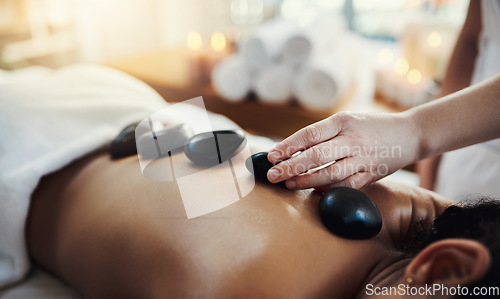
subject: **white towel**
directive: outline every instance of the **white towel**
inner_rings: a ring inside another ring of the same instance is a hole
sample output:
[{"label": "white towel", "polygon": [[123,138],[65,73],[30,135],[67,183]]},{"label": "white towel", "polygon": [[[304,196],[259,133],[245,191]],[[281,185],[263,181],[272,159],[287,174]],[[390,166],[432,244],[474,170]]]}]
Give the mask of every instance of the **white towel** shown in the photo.
[{"label": "white towel", "polygon": [[310,23],[304,26],[303,35],[308,39],[312,46],[312,50],[311,57],[323,56],[334,51],[345,42],[346,36],[349,40],[349,33],[344,17],[335,13],[327,12],[319,15]]},{"label": "white towel", "polygon": [[334,54],[317,60],[304,69],[297,75],[294,86],[294,93],[299,103],[304,107],[313,110],[320,110],[332,108],[338,101],[348,86],[351,76],[349,66],[345,65],[344,57],[339,57]]},{"label": "white towel", "polygon": [[278,105],[286,104],[291,99],[292,93],[292,86],[293,72],[291,66],[284,64],[272,64],[264,68],[263,68],[256,73],[254,81],[254,89],[258,97],[259,101],[269,104]]},{"label": "white towel", "polygon": [[273,62],[281,62],[290,64],[292,66],[298,66],[307,61],[311,53],[312,48],[312,44],[305,34],[305,31],[295,22],[285,20],[278,18],[265,22],[257,27],[250,38],[241,46],[241,53],[249,70],[254,71],[266,66]]},{"label": "white towel", "polygon": [[359,65],[363,59],[361,46],[358,40],[353,36],[345,35],[341,44],[337,45],[331,52],[318,56],[313,59],[299,71],[295,79],[293,92],[300,105],[308,109],[320,111],[334,107],[352,83],[353,75],[358,67],[367,67],[364,65]]},{"label": "white towel", "polygon": [[223,98],[231,102],[239,102],[245,99],[251,88],[251,77],[246,67],[242,58],[236,55],[233,55],[218,63],[213,70],[212,75],[212,84],[217,93]]},{"label": "white towel", "polygon": [[163,108],[167,103],[147,85],[132,77],[118,71],[101,66],[80,65],[68,67],[57,71],[37,68],[13,72],[0,72],[0,135],[2,139],[0,146],[0,288],[21,279],[27,272],[29,265],[24,235],[25,225],[31,194],[42,176],[55,171],[84,155],[105,145],[128,124],[141,120],[152,112]]}]

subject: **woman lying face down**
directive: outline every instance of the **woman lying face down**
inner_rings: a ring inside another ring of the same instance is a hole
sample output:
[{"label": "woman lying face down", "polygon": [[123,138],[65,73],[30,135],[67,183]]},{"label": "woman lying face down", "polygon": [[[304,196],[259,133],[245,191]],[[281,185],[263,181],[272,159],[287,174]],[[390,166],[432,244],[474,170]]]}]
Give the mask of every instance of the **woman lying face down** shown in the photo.
[{"label": "woman lying face down", "polygon": [[[58,172],[43,178],[33,196],[27,231],[29,250],[35,262],[67,282],[88,298],[170,298],[185,297],[219,298],[236,297],[282,298],[341,298],[366,297],[367,292],[381,291],[386,287],[396,287],[401,284],[417,287],[438,283],[445,286],[470,285],[496,274],[498,257],[488,242],[499,238],[490,235],[499,231],[499,223],[485,235],[463,208],[445,209],[452,203],[432,192],[393,183],[376,183],[362,190],[378,205],[383,218],[383,225],[379,235],[367,240],[346,240],[331,234],[321,223],[317,209],[321,194],[308,191],[290,191],[268,184],[257,183],[248,196],[225,208],[197,218],[187,219],[176,183],[148,181],[141,173],[136,156],[112,162],[106,153],[97,153],[80,160]],[[432,230],[433,219],[445,212],[446,217]],[[461,224],[463,216],[472,222],[469,230]],[[182,160],[183,154],[175,154]]]}]

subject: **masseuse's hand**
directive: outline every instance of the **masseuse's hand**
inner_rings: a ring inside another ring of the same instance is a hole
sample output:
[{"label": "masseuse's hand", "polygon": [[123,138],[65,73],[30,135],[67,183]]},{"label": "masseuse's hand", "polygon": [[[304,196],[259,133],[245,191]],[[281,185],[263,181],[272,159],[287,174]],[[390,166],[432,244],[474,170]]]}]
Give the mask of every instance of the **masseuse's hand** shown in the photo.
[{"label": "masseuse's hand", "polygon": [[[358,189],[369,183],[377,180],[415,161],[418,155],[418,132],[412,122],[410,115],[404,113],[368,114],[342,112],[304,128],[282,141],[269,152],[268,158],[271,163],[281,162],[269,170],[268,179],[274,183],[286,180],[287,189],[302,189],[314,187],[323,190],[339,186],[346,186]],[[318,167],[328,165],[320,170],[308,171]]]}]

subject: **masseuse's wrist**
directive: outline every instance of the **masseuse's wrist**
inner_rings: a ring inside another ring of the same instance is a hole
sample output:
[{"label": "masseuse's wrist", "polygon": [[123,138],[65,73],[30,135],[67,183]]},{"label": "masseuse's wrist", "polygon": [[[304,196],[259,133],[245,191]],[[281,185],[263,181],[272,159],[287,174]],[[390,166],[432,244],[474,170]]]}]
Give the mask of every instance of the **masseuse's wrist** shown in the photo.
[{"label": "masseuse's wrist", "polygon": [[442,115],[434,115],[433,110],[436,109],[428,104],[426,104],[415,107],[404,112],[406,114],[408,114],[408,118],[412,133],[414,137],[415,147],[417,150],[415,162],[438,155],[442,153],[441,145],[445,137],[445,136],[440,135],[439,121],[441,121]]},{"label": "masseuse's wrist", "polygon": [[421,116],[416,109],[410,109],[403,112],[398,113],[401,119],[401,123],[402,131],[404,134],[401,139],[405,141],[405,145],[408,158],[409,159],[408,164],[414,163],[427,157],[427,153],[429,150],[427,143],[426,136],[422,129],[421,120],[422,122]]}]

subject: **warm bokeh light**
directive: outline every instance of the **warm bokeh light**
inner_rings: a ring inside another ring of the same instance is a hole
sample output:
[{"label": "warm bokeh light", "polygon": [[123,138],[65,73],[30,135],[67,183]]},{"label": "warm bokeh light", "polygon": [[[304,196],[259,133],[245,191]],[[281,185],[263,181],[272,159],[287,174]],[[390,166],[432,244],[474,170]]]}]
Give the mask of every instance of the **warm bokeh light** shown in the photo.
[{"label": "warm bokeh light", "polygon": [[440,34],[438,32],[434,31],[428,35],[427,40],[428,44],[432,47],[436,47],[440,46],[442,42],[442,38]]},{"label": "warm bokeh light", "polygon": [[226,39],[225,35],[221,32],[214,32],[211,37],[211,45],[214,50],[218,52],[223,51],[226,47]]},{"label": "warm bokeh light", "polygon": [[394,69],[396,73],[397,74],[401,76],[405,75],[408,71],[409,69],[409,64],[408,60],[404,58],[401,58],[396,61],[396,63]]},{"label": "warm bokeh light", "polygon": [[380,50],[378,54],[378,58],[377,58],[379,63],[385,65],[392,63],[394,56],[393,52],[389,49],[387,48],[383,48],[385,49]]},{"label": "warm bokeh light", "polygon": [[188,47],[192,50],[197,50],[201,49],[202,45],[202,39],[201,35],[197,32],[190,32],[187,38],[187,43]]},{"label": "warm bokeh light", "polygon": [[413,69],[409,71],[407,75],[407,80],[408,78],[409,83],[414,84],[418,84],[422,79],[422,75],[420,71],[416,69]]}]

